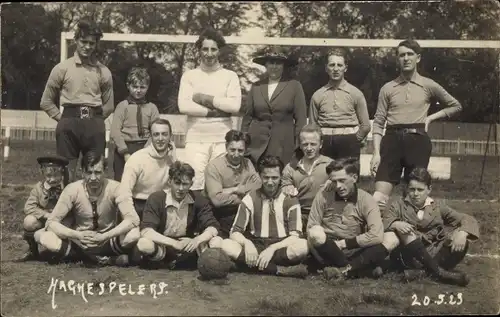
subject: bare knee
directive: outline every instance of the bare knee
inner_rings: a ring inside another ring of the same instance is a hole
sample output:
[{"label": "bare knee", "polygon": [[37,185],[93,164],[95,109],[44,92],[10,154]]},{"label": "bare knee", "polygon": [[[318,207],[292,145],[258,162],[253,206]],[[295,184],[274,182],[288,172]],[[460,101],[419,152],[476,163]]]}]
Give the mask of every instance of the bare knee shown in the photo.
[{"label": "bare knee", "polygon": [[40,221],[35,217],[31,215],[29,215],[24,218],[23,225],[24,230],[29,231],[35,231],[39,229],[43,228],[43,225],[41,221]]},{"label": "bare knee", "polygon": [[52,252],[58,252],[61,248],[62,244],[62,240],[54,233],[50,231],[43,231],[39,236],[40,244],[47,249]]},{"label": "bare knee", "polygon": [[409,244],[414,241],[418,239],[418,237],[415,233],[411,232],[412,233],[404,234],[398,233],[399,239],[402,244],[405,245]]},{"label": "bare knee", "polygon": [[142,237],[138,239],[137,244],[137,248],[141,253],[150,255],[154,253],[155,247],[155,246],[154,242],[146,238]]},{"label": "bare knee", "polygon": [[320,246],[326,242],[326,234],[321,226],[312,226],[308,231],[308,240],[312,247]]},{"label": "bare knee", "polygon": [[221,244],[222,249],[230,258],[234,260],[238,258],[243,249],[241,245],[234,241],[230,239],[224,239]]},{"label": "bare knee", "polygon": [[398,236],[393,232],[385,232],[383,236],[383,240],[382,245],[389,251],[391,251],[398,247],[400,243]]},{"label": "bare knee", "polygon": [[224,239],[223,240],[220,236],[216,236],[211,239],[208,244],[209,248],[222,248],[222,244]]},{"label": "bare knee", "polygon": [[40,243],[40,239],[42,234],[45,232],[46,232],[44,228],[37,230],[34,234],[33,236],[35,241],[38,243]]},{"label": "bare knee", "polygon": [[307,240],[303,239],[299,239],[291,245],[286,249],[286,252],[288,259],[293,260],[297,260],[302,259],[306,257],[309,251],[308,244]]},{"label": "bare knee", "polygon": [[139,228],[133,228],[124,236],[121,242],[122,246],[125,247],[129,246],[138,242],[138,241],[141,237],[140,231]]}]

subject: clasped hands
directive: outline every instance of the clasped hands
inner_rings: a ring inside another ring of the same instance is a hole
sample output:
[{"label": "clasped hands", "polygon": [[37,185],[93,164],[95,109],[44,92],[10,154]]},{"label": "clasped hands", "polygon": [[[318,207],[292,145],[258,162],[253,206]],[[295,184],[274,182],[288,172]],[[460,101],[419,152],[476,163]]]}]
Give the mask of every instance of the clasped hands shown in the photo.
[{"label": "clasped hands", "polygon": [[244,246],[245,258],[245,263],[250,267],[256,267],[261,271],[265,269],[269,264],[273,257],[276,250],[272,245],[264,250],[259,254],[256,248],[251,241],[247,241]]},{"label": "clasped hands", "polygon": [[82,248],[86,249],[89,248],[97,247],[105,242],[110,239],[105,235],[105,234],[93,231],[87,230],[83,231],[78,232],[78,236],[77,239],[82,244]]}]

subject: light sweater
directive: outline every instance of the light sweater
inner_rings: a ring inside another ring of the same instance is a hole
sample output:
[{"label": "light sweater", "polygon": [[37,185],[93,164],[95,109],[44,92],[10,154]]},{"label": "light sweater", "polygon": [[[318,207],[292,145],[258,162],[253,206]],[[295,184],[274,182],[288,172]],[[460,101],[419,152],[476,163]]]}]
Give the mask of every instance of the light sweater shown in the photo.
[{"label": "light sweater", "polygon": [[185,72],[182,77],[180,83],[178,99],[178,105],[180,113],[188,115],[187,122],[186,142],[198,142],[205,143],[224,142],[225,135],[233,126],[233,122],[231,117],[206,117],[209,109],[193,101],[192,98],[195,93],[201,93],[214,96],[213,104],[216,109],[232,114],[238,114],[241,106],[241,90],[239,78],[236,73],[218,65],[212,69],[202,66]]},{"label": "light sweater", "polygon": [[152,144],[132,154],[125,164],[124,170],[121,182],[121,194],[133,198],[146,200],[152,192],[160,191],[168,188],[167,184],[169,169],[176,159],[175,147],[172,141],[171,143],[173,150],[162,156],[155,149]]}]

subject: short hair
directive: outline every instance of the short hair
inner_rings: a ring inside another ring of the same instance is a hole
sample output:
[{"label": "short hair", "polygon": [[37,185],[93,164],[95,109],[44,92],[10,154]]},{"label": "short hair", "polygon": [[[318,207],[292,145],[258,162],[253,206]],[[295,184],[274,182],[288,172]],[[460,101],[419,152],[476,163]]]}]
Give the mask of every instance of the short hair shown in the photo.
[{"label": "short hair", "polygon": [[334,171],[339,171],[345,169],[346,173],[351,174],[359,175],[360,165],[358,158],[350,157],[348,158],[344,158],[331,161],[326,167],[326,172],[328,175]]},{"label": "short hair", "polygon": [[234,141],[236,142],[240,141],[244,141],[245,147],[247,147],[250,145],[251,141],[250,135],[241,131],[235,130],[231,130],[226,133],[225,138],[226,144],[230,144],[229,143]]},{"label": "short hair", "polygon": [[430,174],[427,169],[419,167],[415,167],[408,176],[407,180],[408,184],[411,180],[414,180],[425,184],[429,187],[431,186],[432,182],[432,178]]},{"label": "short hair", "polygon": [[259,174],[262,173],[265,168],[272,168],[279,167],[280,175],[284,168],[284,165],[282,161],[281,161],[279,157],[270,155],[265,155],[258,161],[257,168]]},{"label": "short hair", "polygon": [[183,176],[193,179],[195,175],[195,172],[192,166],[187,163],[186,163],[179,161],[175,161],[169,170],[169,180],[174,181],[179,181],[181,180]]},{"label": "short hair", "polygon": [[344,62],[347,66],[349,57],[348,50],[344,48],[332,48],[328,53],[326,57],[326,61],[328,64],[328,60],[330,56],[338,56],[343,57],[344,61]]},{"label": "short hair", "polygon": [[83,172],[88,171],[89,168],[94,166],[98,164],[101,160],[103,164],[103,168],[106,169],[107,167],[107,162],[104,157],[103,153],[99,151],[92,150],[87,152],[82,156],[81,164],[81,168]]},{"label": "short hair", "polygon": [[87,36],[95,36],[97,41],[99,41],[103,36],[103,34],[99,26],[93,21],[89,19],[83,19],[79,21],[75,34],[75,39],[78,39]]},{"label": "short hair", "polygon": [[166,125],[169,127],[169,131],[171,135],[172,133],[172,127],[170,122],[169,121],[169,120],[161,118],[157,118],[151,123],[149,128],[151,132],[152,126],[155,124],[162,125]]},{"label": "short hair", "polygon": [[417,54],[421,54],[422,49],[421,48],[421,47],[417,41],[410,39],[406,40],[405,40],[399,43],[396,49],[397,51],[398,49],[398,48],[403,46],[404,47],[411,49]]},{"label": "short hair", "polygon": [[302,127],[301,131],[300,129],[299,137],[302,132],[313,133],[317,133],[319,136],[321,141],[323,134],[321,130],[321,127],[313,123],[309,123]]},{"label": "short hair", "polygon": [[198,39],[195,43],[195,47],[198,49],[201,49],[204,40],[212,40],[217,43],[218,48],[220,49],[226,45],[225,39],[224,38],[220,32],[211,27],[209,27],[202,32]]},{"label": "short hair", "polygon": [[149,87],[150,81],[150,76],[146,68],[142,67],[133,67],[129,72],[127,78],[127,85],[134,83],[146,83]]}]

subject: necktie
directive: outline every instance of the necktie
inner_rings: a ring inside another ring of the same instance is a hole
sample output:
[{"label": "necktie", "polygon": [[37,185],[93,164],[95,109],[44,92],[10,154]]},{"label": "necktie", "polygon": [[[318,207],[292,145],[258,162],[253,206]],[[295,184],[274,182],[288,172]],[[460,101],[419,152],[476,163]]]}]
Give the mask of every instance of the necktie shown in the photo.
[{"label": "necktie", "polygon": [[136,115],[137,125],[138,135],[140,138],[144,138],[144,132],[142,118],[142,105],[146,103],[147,103],[145,99],[140,100],[136,100],[129,96],[127,99],[130,105],[131,104],[136,104],[137,106],[137,117]]}]

